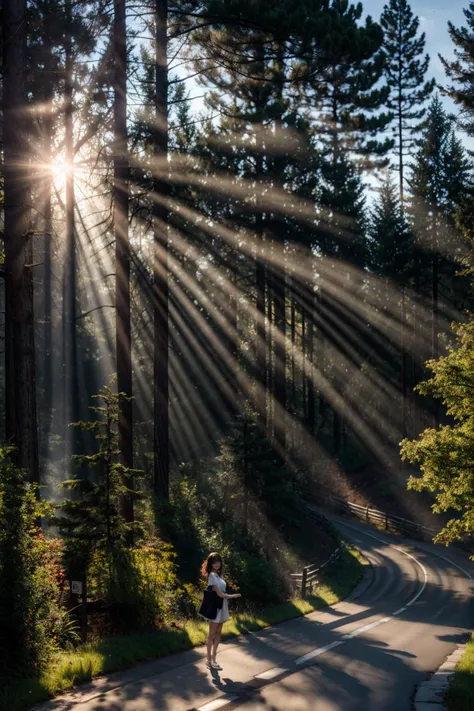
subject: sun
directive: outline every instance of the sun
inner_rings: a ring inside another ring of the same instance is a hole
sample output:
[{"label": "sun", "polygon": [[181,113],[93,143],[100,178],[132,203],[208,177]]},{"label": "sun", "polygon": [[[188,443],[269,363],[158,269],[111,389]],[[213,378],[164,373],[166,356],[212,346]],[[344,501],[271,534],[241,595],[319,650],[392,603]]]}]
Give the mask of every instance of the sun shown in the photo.
[{"label": "sun", "polygon": [[64,180],[66,177],[73,169],[72,165],[62,160],[56,160],[52,165],[52,172],[55,179]]}]

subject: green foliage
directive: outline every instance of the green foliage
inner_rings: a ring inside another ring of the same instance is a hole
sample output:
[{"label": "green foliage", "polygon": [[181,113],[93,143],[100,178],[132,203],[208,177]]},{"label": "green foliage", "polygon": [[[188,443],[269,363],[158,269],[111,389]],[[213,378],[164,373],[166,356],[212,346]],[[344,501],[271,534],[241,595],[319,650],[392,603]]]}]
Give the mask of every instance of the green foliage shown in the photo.
[{"label": "green foliage", "polygon": [[459,234],[456,229],[456,217],[460,208],[473,194],[473,164],[461,141],[455,134],[452,119],[444,109],[439,96],[435,95],[429,106],[420,136],[416,141],[418,148],[411,167],[411,175],[408,181],[412,194],[410,209],[412,224],[416,239],[417,260],[420,266],[420,291],[432,291],[433,268],[436,261],[436,277],[439,293],[447,292],[451,301],[458,308],[465,308],[467,282],[457,277],[462,255]]},{"label": "green foliage", "polygon": [[232,586],[237,586],[243,596],[243,603],[252,605],[272,603],[283,600],[288,592],[289,573],[294,571],[295,559],[291,557],[286,544],[295,533],[302,515],[299,496],[292,484],[291,473],[263,435],[257,423],[255,415],[248,406],[235,423],[228,435],[221,443],[220,455],[214,459],[183,465],[171,480],[171,499],[169,507],[162,507],[158,514],[161,536],[173,543],[180,566],[180,577],[188,583],[199,583],[199,570],[203,559],[212,550],[219,550],[225,562],[225,579]]},{"label": "green foliage", "polygon": [[432,93],[435,85],[435,80],[424,81],[430,59],[427,54],[423,56],[425,45],[425,33],[418,35],[419,27],[419,18],[415,17],[407,0],[391,0],[383,9],[380,21],[384,34],[383,52],[385,57],[384,74],[390,91],[386,106],[392,111],[395,122],[393,130],[397,137],[397,150],[403,162],[404,154],[408,152],[414,141],[413,135],[419,128],[420,122],[425,114],[424,104]]},{"label": "green foliage", "polygon": [[300,516],[300,498],[293,484],[293,477],[282,459],[275,451],[262,431],[255,414],[251,408],[247,405],[226,438],[221,442],[221,453],[217,459],[218,465],[217,474],[223,485],[223,507],[227,514],[247,532],[260,539],[272,534],[268,529],[269,525],[278,531],[282,531],[291,526]]},{"label": "green foliage", "polygon": [[81,463],[87,471],[88,478],[81,477],[65,481],[63,486],[71,495],[58,506],[59,514],[54,520],[65,541],[65,556],[68,568],[74,572],[81,573],[86,569],[94,551],[118,549],[128,544],[131,535],[139,536],[143,528],[137,523],[126,523],[121,511],[121,501],[126,496],[132,496],[136,499],[140,498],[139,492],[129,489],[126,483],[137,471],[128,469],[120,463],[119,458],[117,427],[119,401],[125,395],[112,392],[111,387],[106,386],[95,397],[103,402],[102,406],[91,407],[91,409],[99,418],[95,420],[74,423],[75,427],[94,434],[98,445],[96,453],[84,455],[77,455],[73,458]]},{"label": "green foliage", "polygon": [[451,97],[460,108],[459,123],[470,135],[474,135],[474,89],[472,79],[472,74],[474,70],[474,2],[470,1],[468,8],[463,10],[466,22],[465,26],[457,28],[449,21],[448,24],[450,36],[455,46],[454,52],[455,58],[451,60],[441,58],[447,75],[453,84],[444,90],[447,95]]},{"label": "green foliage", "polygon": [[[97,444],[96,452],[85,455],[78,455],[74,458],[83,465],[82,476],[86,470],[87,476],[66,481],[64,485],[70,496],[60,504],[54,522],[64,537],[66,566],[71,574],[87,577],[88,599],[102,603],[107,615],[107,623],[113,632],[128,632],[139,629],[151,629],[174,613],[178,605],[175,554],[171,546],[154,537],[153,526],[148,525],[147,544],[143,545],[146,522],[146,507],[142,506],[143,519],[129,524],[123,517],[121,505],[124,496],[132,496],[136,502],[144,503],[142,494],[128,487],[127,483],[138,471],[128,469],[120,464],[117,431],[119,401],[124,395],[113,392],[110,387],[104,387],[96,397],[104,404],[90,408],[98,416],[94,421],[74,423],[76,427],[94,434]],[[131,546],[131,534],[136,545]]]},{"label": "green foliage", "polygon": [[50,513],[50,506],[37,500],[37,489],[24,481],[22,472],[10,461],[8,449],[0,449],[0,610],[0,678],[2,682],[18,675],[28,675],[45,667],[55,650],[66,643],[74,633],[60,608],[61,594],[65,578],[61,563],[62,542],[57,539],[47,540],[38,525],[39,518]]},{"label": "green foliage", "polygon": [[465,535],[474,536],[474,318],[467,323],[456,327],[457,344],[451,346],[447,355],[437,361],[429,361],[428,366],[434,374],[431,379],[420,384],[417,389],[422,395],[431,395],[443,401],[449,414],[454,420],[454,424],[425,430],[416,441],[404,440],[401,444],[402,458],[420,464],[421,477],[411,477],[409,487],[418,491],[426,489],[435,493],[436,499],[433,509],[436,513],[456,511],[455,515],[437,536],[436,540],[447,544],[462,539]]},{"label": "green foliage", "polygon": [[[140,661],[158,658],[205,644],[208,631],[206,622],[188,619],[184,622],[163,627],[153,632],[143,632],[120,637],[116,636],[85,645],[79,649],[64,654],[39,678],[19,681],[0,691],[0,708],[15,711],[30,708],[32,703],[39,703],[65,690],[91,680],[101,674],[107,674],[130,666]],[[345,597],[361,578],[363,568],[356,552],[349,551],[327,570],[326,584],[317,587],[305,600],[297,598],[252,612],[237,612],[225,626],[224,635],[226,640],[301,616],[334,604]]]},{"label": "green foliage", "polygon": [[415,200],[422,200],[424,204],[422,212],[425,217],[430,209],[435,213],[433,220],[441,213],[448,219],[453,220],[456,207],[469,192],[472,185],[472,165],[461,142],[456,136],[453,129],[453,120],[445,111],[438,95],[435,95],[428,109],[422,132],[416,143],[418,147],[413,165],[409,183]]},{"label": "green foliage", "polygon": [[93,553],[89,568],[89,594],[92,599],[105,599],[110,608],[114,629],[124,632],[140,629],[152,629],[175,614],[177,605],[177,584],[175,559],[176,555],[171,546],[159,540],[155,540],[152,545],[148,545],[137,548],[116,548],[97,550]]},{"label": "green foliage", "polygon": [[397,281],[407,282],[413,271],[413,237],[404,215],[399,197],[395,188],[391,181],[387,179],[381,188],[380,197],[371,210],[369,230],[370,244],[370,265],[376,274]]}]

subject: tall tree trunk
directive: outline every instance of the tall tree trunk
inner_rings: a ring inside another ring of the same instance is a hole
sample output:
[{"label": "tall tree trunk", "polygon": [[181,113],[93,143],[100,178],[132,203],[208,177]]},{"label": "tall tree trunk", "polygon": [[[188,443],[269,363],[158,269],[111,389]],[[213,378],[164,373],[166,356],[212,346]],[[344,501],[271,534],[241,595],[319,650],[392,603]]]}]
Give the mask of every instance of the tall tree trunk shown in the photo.
[{"label": "tall tree trunk", "polygon": [[307,368],[306,364],[307,350],[307,337],[306,314],[306,310],[303,304],[301,307],[302,323],[302,394],[303,422],[306,423],[308,414],[307,403]]},{"label": "tall tree trunk", "polygon": [[[265,230],[263,208],[261,204],[260,194],[263,190],[264,164],[264,150],[263,125],[255,125],[255,141],[256,145],[255,168],[256,197],[255,204],[255,227],[256,249],[255,259],[256,265],[255,271],[256,287],[256,309],[257,313],[256,326],[256,409],[262,431],[266,432],[268,428],[267,417],[266,337],[265,300],[266,273],[265,242]],[[263,67],[265,51],[262,43],[258,43],[255,50],[255,56],[256,62],[255,71],[258,71],[257,67]],[[265,104],[265,97],[261,91],[256,103],[256,107],[259,111],[263,111]]]},{"label": "tall tree trunk", "polygon": [[308,321],[307,336],[308,344],[307,349],[308,367],[307,390],[307,398],[308,402],[307,407],[307,427],[311,435],[315,433],[316,420],[315,417],[315,397],[314,374],[314,310],[313,313],[308,314]]},{"label": "tall tree trunk", "polygon": [[[256,267],[255,271],[256,285],[256,309],[257,313],[256,334],[256,409],[263,431],[267,430],[267,394],[266,371],[266,339],[265,316],[265,251],[264,236],[263,215],[257,204],[256,221]],[[257,192],[260,188],[260,182],[263,171],[263,154],[259,153],[256,159],[257,167],[256,171],[257,185]]]},{"label": "tall tree trunk", "polygon": [[402,285],[401,294],[401,332],[400,336],[401,344],[401,358],[400,373],[402,406],[401,407],[401,434],[402,438],[406,438],[407,406],[407,363],[406,340],[406,300],[405,287]]},{"label": "tall tree trunk", "polygon": [[[418,305],[418,300],[420,296],[420,257],[416,244],[414,247],[414,285],[415,297],[413,301],[413,350],[412,369],[413,383],[415,387],[420,379],[419,354],[419,329],[418,320],[419,316]],[[416,393],[414,394],[413,415],[413,435],[416,436],[420,428],[421,420],[421,415],[420,396]]]},{"label": "tall tree trunk", "polygon": [[284,261],[282,261],[281,267],[279,264],[274,279],[274,293],[275,325],[277,337],[275,348],[275,400],[277,407],[277,412],[275,420],[275,430],[279,445],[285,450],[286,441],[286,416],[285,418],[287,404],[286,399],[286,282],[286,271]]},{"label": "tall tree trunk", "polygon": [[36,409],[36,382],[33,293],[32,274],[28,264],[32,264],[32,245],[29,231],[30,211],[28,207],[30,199],[27,138],[29,134],[27,100],[25,83],[26,61],[26,0],[3,0],[3,136],[4,158],[4,226],[5,261],[5,339],[6,417],[6,438],[15,448],[14,457],[18,465],[25,469],[27,477],[32,481],[39,481],[37,416]]},{"label": "tall tree trunk", "polygon": [[167,197],[169,192],[168,175],[168,71],[167,48],[167,26],[168,4],[167,0],[156,0],[155,11],[155,62],[156,66],[155,85],[155,147],[154,186],[155,196],[153,210],[154,250],[154,489],[157,500],[168,501],[169,497],[169,385],[168,381],[169,361],[168,346],[169,332],[168,233],[167,227],[168,217]]},{"label": "tall tree trunk", "polygon": [[234,397],[234,401],[232,405],[234,413],[239,413],[241,409],[241,397],[242,389],[240,383],[239,358],[238,321],[237,277],[236,269],[230,269],[228,278],[232,288],[230,294],[226,295],[229,301],[227,344],[227,350],[229,361],[228,369],[229,373],[229,384]]},{"label": "tall tree trunk", "polygon": [[[114,50],[115,68],[114,105],[114,184],[113,189],[114,223],[116,258],[115,302],[116,306],[116,346],[117,390],[125,396],[119,403],[118,432],[118,445],[120,461],[125,468],[133,469],[133,420],[132,387],[131,328],[130,297],[130,269],[131,257],[128,224],[128,173],[126,68],[127,57],[126,42],[126,15],[125,0],[115,0],[114,11]],[[126,521],[132,523],[134,516],[132,495],[123,495],[121,502],[121,511]],[[125,477],[124,483],[129,489],[133,489],[133,474]]]},{"label": "tall tree trunk", "polygon": [[400,199],[403,210],[404,192],[404,174],[403,151],[403,109],[402,105],[403,99],[401,82],[402,84],[402,69],[400,68],[398,80],[398,99],[397,97],[398,107],[397,111],[398,127],[398,137],[399,145],[398,143],[399,152],[399,180]]},{"label": "tall tree trunk", "polygon": [[292,278],[290,287],[291,299],[291,364],[291,444],[293,451],[295,447],[296,413],[296,329],[296,308],[294,288],[294,279]]},{"label": "tall tree trunk", "polygon": [[[73,166],[74,158],[73,105],[73,60],[71,35],[67,34],[65,44],[65,82],[64,87],[65,117],[65,158],[67,167],[65,192],[66,214],[65,263],[63,290],[63,345],[64,349],[63,374],[64,381],[63,388],[63,425],[65,452],[67,459],[75,453],[75,434],[67,427],[70,423],[79,420],[78,393],[76,308],[77,283],[76,268],[75,202],[75,191]],[[66,9],[68,16],[72,18],[71,0],[67,0]]]},{"label": "tall tree trunk", "polygon": [[[286,233],[285,222],[275,213],[273,217],[275,228],[275,243],[278,251],[273,255],[272,266],[272,281],[274,300],[275,345],[274,388],[274,411],[273,420],[274,435],[281,452],[286,450],[286,293],[286,256],[285,251]],[[285,144],[285,138],[283,122],[284,106],[283,90],[285,74],[284,54],[285,48],[282,42],[277,48],[276,79],[276,93],[280,108],[280,114],[275,118],[274,131],[275,144],[283,148]],[[275,184],[280,185],[280,189],[284,189],[286,163],[284,153],[277,150],[272,160]]]},{"label": "tall tree trunk", "polygon": [[44,345],[43,368],[43,408],[44,418],[42,455],[44,463],[48,461],[49,453],[49,443],[52,423],[53,391],[53,352],[52,295],[52,171],[51,167],[52,161],[53,110],[52,105],[53,97],[52,82],[49,74],[47,75],[48,86],[45,92],[46,113],[43,133],[45,162],[48,167],[45,172],[43,192],[44,235],[43,298],[43,339]]},{"label": "tall tree trunk", "polygon": [[[273,275],[270,271],[270,267],[267,262],[266,276],[267,274],[266,285],[267,306],[266,331],[266,346],[267,360],[266,383],[267,395],[268,399],[267,406],[267,437],[270,442],[273,438],[274,393],[273,348],[273,302],[274,284]],[[272,249],[270,245],[267,248]]]},{"label": "tall tree trunk", "polygon": [[[439,356],[439,343],[438,339],[439,323],[439,262],[437,249],[438,247],[436,239],[432,256],[432,360],[438,360]],[[439,423],[439,400],[435,397],[434,402],[433,424],[436,428]]]}]

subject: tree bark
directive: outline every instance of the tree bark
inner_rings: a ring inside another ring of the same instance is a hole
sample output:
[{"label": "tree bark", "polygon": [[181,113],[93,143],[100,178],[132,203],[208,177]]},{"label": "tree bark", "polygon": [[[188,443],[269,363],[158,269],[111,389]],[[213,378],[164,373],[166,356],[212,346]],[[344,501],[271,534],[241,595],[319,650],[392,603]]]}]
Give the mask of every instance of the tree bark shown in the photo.
[{"label": "tree bark", "polygon": [[44,122],[44,150],[45,162],[48,167],[45,172],[43,187],[44,242],[43,291],[43,342],[44,346],[43,365],[43,408],[44,418],[42,454],[43,461],[47,462],[49,455],[49,441],[52,423],[53,389],[53,354],[52,291],[52,153],[53,118],[52,113],[53,90],[50,75],[47,74],[48,85],[45,94],[46,109],[47,113]]},{"label": "tree bark", "polygon": [[27,101],[25,81],[26,61],[26,0],[3,0],[3,125],[4,171],[5,319],[6,438],[14,447],[14,458],[19,466],[23,468],[31,481],[39,482],[37,415],[36,408],[36,383],[33,290],[31,267],[26,266],[32,263],[32,244],[29,230],[30,214],[30,193],[27,138],[29,134]]},{"label": "tree bark", "polygon": [[[267,362],[266,379],[267,403],[267,438],[271,443],[273,439],[273,435],[274,397],[274,386],[273,353],[273,305],[274,283],[273,275],[270,271],[269,265],[267,263],[266,276],[266,300],[267,306],[266,329],[266,358]],[[269,244],[268,249],[273,249]]]},{"label": "tree bark", "polygon": [[[68,427],[69,423],[79,420],[78,393],[77,334],[76,321],[77,273],[76,260],[75,207],[74,162],[73,98],[73,64],[72,43],[71,34],[67,34],[65,42],[65,80],[64,84],[65,158],[67,169],[66,176],[65,197],[66,209],[65,264],[63,289],[63,432],[65,447],[65,453],[68,460],[75,452],[75,434]],[[71,1],[67,0],[66,7],[67,14],[72,18],[72,10]]]},{"label": "tree bark", "polygon": [[307,337],[308,341],[307,354],[308,362],[307,395],[307,426],[310,433],[314,435],[316,424],[315,391],[314,380],[314,310],[313,313],[308,314],[308,320]]},{"label": "tree bark", "polygon": [[275,400],[277,408],[277,413],[275,418],[275,431],[279,444],[285,452],[286,444],[286,420],[285,416],[287,404],[286,399],[286,271],[284,261],[278,267],[277,272],[274,277],[274,293],[275,327],[277,336],[275,347]]},{"label": "tree bark", "polygon": [[[256,298],[256,309],[257,313],[256,324],[256,409],[263,431],[267,430],[267,392],[266,369],[266,339],[265,316],[265,253],[264,236],[263,215],[256,204],[256,256],[255,260]],[[263,171],[263,156],[260,152],[256,158],[257,167],[256,172],[257,190],[260,189],[260,182]]]},{"label": "tree bark", "polygon": [[[120,462],[126,468],[133,469],[133,429],[131,331],[130,294],[130,271],[131,257],[128,224],[128,203],[129,199],[128,186],[127,109],[126,82],[127,78],[126,27],[126,15],[125,0],[115,0],[114,9],[114,47],[115,69],[114,104],[114,179],[113,192],[116,269],[115,295],[116,313],[116,346],[117,390],[125,395],[119,402],[118,425],[118,445]],[[133,496],[124,494],[120,503],[122,515],[128,523],[134,522]],[[124,483],[129,489],[133,489],[133,475],[124,477]]]},{"label": "tree bark", "polygon": [[304,304],[301,307],[302,333],[302,399],[303,423],[307,422],[308,411],[307,408],[307,368],[306,363],[307,347],[307,338],[306,315],[306,310]]},{"label": "tree bark", "polygon": [[402,285],[401,294],[401,332],[400,336],[401,344],[401,363],[400,367],[401,389],[402,406],[401,409],[401,435],[402,439],[406,437],[407,429],[407,362],[406,339],[406,300],[405,287]]},{"label": "tree bark", "polygon": [[[435,241],[432,257],[432,360],[438,360],[439,356],[439,343],[438,339],[439,323],[439,275],[438,246],[436,238]],[[439,424],[439,410],[440,410],[438,397],[434,401],[433,426],[436,428]]]},{"label": "tree bark", "polygon": [[169,497],[169,386],[168,381],[169,359],[168,352],[169,330],[168,316],[169,308],[168,255],[168,217],[167,198],[169,190],[168,181],[168,74],[167,51],[167,24],[168,4],[167,0],[156,0],[155,11],[155,62],[156,66],[155,85],[155,149],[153,219],[154,241],[154,489],[157,500],[168,501]]}]

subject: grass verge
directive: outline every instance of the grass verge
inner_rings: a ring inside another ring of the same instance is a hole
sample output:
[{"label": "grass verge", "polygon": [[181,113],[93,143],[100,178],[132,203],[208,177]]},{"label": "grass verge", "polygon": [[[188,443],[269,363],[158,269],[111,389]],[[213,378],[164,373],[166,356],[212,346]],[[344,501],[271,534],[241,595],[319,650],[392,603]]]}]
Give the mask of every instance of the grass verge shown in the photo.
[{"label": "grass verge", "polygon": [[468,643],[465,651],[460,661],[457,665],[454,679],[446,698],[447,704],[449,711],[474,711],[474,634]]},{"label": "grass verge", "polygon": [[[125,669],[140,661],[163,657],[173,653],[187,650],[204,644],[207,636],[207,623],[191,620],[153,632],[109,638],[97,643],[85,645],[71,652],[61,653],[39,678],[19,680],[7,688],[0,691],[0,709],[11,711],[21,711],[101,675]],[[223,638],[227,639],[305,615],[333,604],[346,597],[362,577],[364,560],[357,550],[350,549],[328,569],[326,584],[316,587],[311,595],[304,600],[298,598],[253,612],[238,612],[223,627]]]}]

